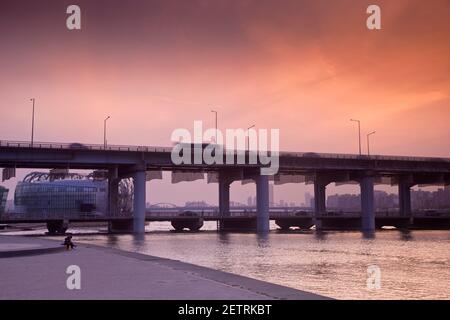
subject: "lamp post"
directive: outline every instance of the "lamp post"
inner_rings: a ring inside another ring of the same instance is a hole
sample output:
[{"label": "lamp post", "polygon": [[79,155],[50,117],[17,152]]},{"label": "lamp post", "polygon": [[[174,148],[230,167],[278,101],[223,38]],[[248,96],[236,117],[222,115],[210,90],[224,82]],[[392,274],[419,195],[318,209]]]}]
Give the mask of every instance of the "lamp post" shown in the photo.
[{"label": "lamp post", "polygon": [[358,124],[358,129],[359,145],[359,155],[362,155],[361,144],[361,125],[360,120],[352,119],[350,119],[350,121],[357,122]]},{"label": "lamp post", "polygon": [[35,106],[35,98],[31,98],[30,101],[32,101],[32,118],[31,135],[31,147],[33,147],[34,141],[34,122]]},{"label": "lamp post", "polygon": [[108,119],[110,119],[110,116],[106,116],[108,117],[104,119],[104,147],[105,151],[107,147],[106,130],[106,124]]},{"label": "lamp post", "polygon": [[370,155],[370,136],[376,133],[376,131],[374,131],[368,134],[367,135],[367,153],[369,157]]},{"label": "lamp post", "polygon": [[247,143],[248,151],[250,151],[250,143],[249,134],[249,130],[255,127],[255,125],[253,125],[247,128]]},{"label": "lamp post", "polygon": [[215,144],[217,144],[217,140],[218,126],[218,112],[214,110],[211,110],[212,113],[215,113]]}]

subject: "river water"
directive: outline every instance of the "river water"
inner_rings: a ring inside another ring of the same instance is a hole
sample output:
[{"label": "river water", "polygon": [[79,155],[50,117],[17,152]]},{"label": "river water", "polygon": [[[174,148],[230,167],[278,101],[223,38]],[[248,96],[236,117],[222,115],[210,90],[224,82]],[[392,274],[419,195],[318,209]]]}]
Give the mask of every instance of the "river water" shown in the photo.
[{"label": "river water", "polygon": [[[77,241],[178,260],[250,277],[340,299],[450,299],[450,231],[412,231],[408,233],[393,230],[379,231],[372,237],[367,237],[358,232],[330,232],[322,233],[293,231],[285,232],[273,230],[266,236],[261,236],[251,233],[218,233],[214,231],[215,223],[205,223],[205,231],[176,233],[169,231],[170,227],[168,223],[152,223],[144,236],[93,234],[87,235],[79,234],[74,238]],[[379,273],[368,273],[369,266],[374,266]],[[376,279],[370,276],[380,275]]]},{"label": "river water", "polygon": [[[275,225],[271,224],[272,230],[268,235],[262,236],[251,233],[216,233],[216,222],[207,222],[200,232],[173,232],[169,223],[153,222],[146,229],[147,233],[142,236],[105,234],[105,228],[73,228],[68,231],[74,233],[74,241],[117,248],[123,250],[178,260],[250,277],[339,299],[450,299],[450,231],[418,231],[402,232],[398,230],[387,230],[379,231],[373,236],[368,237],[359,232],[329,232],[317,233],[313,231],[277,231]],[[27,235],[45,235],[45,229],[41,228],[28,231],[10,232],[10,234]],[[375,281],[374,275],[379,275],[379,281]],[[380,271],[371,274],[368,270]]]}]

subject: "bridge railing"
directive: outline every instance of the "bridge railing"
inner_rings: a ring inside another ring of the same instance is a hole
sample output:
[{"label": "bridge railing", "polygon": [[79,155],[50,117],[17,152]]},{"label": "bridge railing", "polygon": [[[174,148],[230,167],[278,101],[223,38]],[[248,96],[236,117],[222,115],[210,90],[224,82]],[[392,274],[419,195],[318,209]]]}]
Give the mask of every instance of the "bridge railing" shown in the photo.
[{"label": "bridge railing", "polygon": [[[197,217],[202,218],[218,218],[220,215],[218,210],[211,211],[191,211],[190,214],[186,214],[183,212],[177,212],[171,211],[167,212],[153,211],[147,211],[146,214],[147,217],[160,218],[175,218],[179,217],[188,218],[193,218]],[[235,217],[252,217],[256,216],[256,212],[248,211],[230,211],[230,216]]]},{"label": "bridge railing", "polygon": [[101,144],[93,144],[71,143],[43,142],[36,142],[32,143],[28,141],[10,141],[0,140],[0,147],[30,148],[45,149],[60,149],[83,150],[93,150],[122,151],[145,152],[172,152],[172,147],[145,146],[116,145],[109,145],[105,146]]},{"label": "bridge railing", "polygon": [[[106,147],[102,144],[88,144],[73,142],[75,143],[43,142],[34,142],[33,144],[29,141],[20,141],[0,140],[0,147],[36,148],[43,149],[77,149],[117,151],[153,152],[171,152],[173,147],[149,146],[115,145],[107,145]],[[283,157],[310,158],[348,159],[361,160],[367,159],[374,160],[388,160],[411,161],[431,161],[450,162],[450,158],[423,157],[411,156],[376,155],[335,154],[331,153],[298,152],[292,152],[280,151],[278,154]]]},{"label": "bridge railing", "polygon": [[279,152],[279,156],[282,157],[310,158],[327,158],[336,159],[359,160],[363,160],[367,159],[374,160],[387,160],[410,161],[435,161],[437,160],[445,162],[450,162],[450,158],[423,157],[413,156],[407,156],[385,155],[368,155],[346,154],[324,153],[302,152],[286,152],[282,151],[284,152]]},{"label": "bridge railing", "polygon": [[[0,215],[0,221],[24,221],[73,220],[89,221],[114,219],[119,218],[133,218],[132,212],[113,216],[102,213],[86,213],[68,214],[46,213],[25,213],[9,212]],[[146,210],[146,218],[159,218],[163,219],[178,218],[193,218],[197,217],[214,219],[220,217],[218,209],[191,210],[189,211],[171,208],[162,210]],[[273,219],[280,218],[312,218],[315,214],[311,211],[271,211],[269,216]],[[412,213],[412,217],[417,218],[450,217],[450,209],[441,209],[439,210],[417,210]],[[319,215],[319,217],[334,218],[357,218],[361,217],[361,212],[357,211],[328,211]],[[255,207],[247,210],[230,210],[229,217],[257,217],[257,212]],[[401,216],[398,211],[377,211],[374,215],[378,218],[406,218],[406,216]]]}]

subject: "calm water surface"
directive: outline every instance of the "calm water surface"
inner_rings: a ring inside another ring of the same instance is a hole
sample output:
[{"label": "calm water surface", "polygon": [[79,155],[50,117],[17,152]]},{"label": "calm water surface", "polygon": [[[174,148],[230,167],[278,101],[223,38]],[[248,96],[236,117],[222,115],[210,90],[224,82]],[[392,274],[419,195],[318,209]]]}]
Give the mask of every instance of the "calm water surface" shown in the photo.
[{"label": "calm water surface", "polygon": [[[406,233],[394,230],[377,232],[374,238],[365,238],[360,232],[333,232],[317,234],[292,231],[286,233],[273,230],[266,237],[248,233],[218,233],[214,231],[189,232],[181,233],[170,232],[167,224],[152,223],[147,234],[140,237],[129,235],[76,235],[76,241],[84,242],[173,259],[213,268],[320,294],[341,299],[450,299],[450,231],[413,231]],[[367,285],[367,267],[376,264],[381,270],[381,288],[377,290],[368,290]],[[215,224],[205,225],[206,229],[214,229]]]}]

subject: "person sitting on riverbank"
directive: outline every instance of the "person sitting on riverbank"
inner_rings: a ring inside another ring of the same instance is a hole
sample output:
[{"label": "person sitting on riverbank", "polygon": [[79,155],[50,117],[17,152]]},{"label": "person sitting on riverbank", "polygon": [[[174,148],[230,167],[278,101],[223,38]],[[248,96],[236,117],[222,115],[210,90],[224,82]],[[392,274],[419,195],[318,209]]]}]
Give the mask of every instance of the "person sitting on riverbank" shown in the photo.
[{"label": "person sitting on riverbank", "polygon": [[72,235],[67,236],[64,240],[64,243],[61,245],[65,245],[67,250],[73,249],[75,249],[73,248],[77,246],[72,242]]}]

